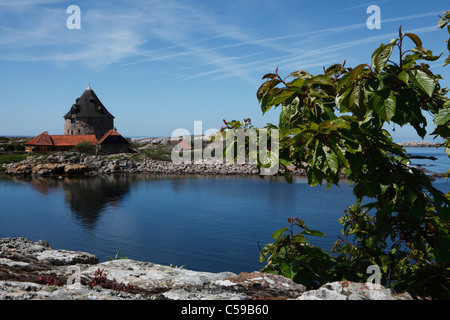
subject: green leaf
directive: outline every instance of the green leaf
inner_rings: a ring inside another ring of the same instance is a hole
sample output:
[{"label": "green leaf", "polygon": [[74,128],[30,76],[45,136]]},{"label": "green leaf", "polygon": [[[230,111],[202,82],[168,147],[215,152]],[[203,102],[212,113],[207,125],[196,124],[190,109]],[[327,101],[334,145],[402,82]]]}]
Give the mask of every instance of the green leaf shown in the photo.
[{"label": "green leaf", "polygon": [[342,88],[347,88],[347,86],[350,86],[353,82],[354,81],[358,79],[360,75],[364,72],[364,70],[367,65],[368,64],[360,64],[345,74],[339,82],[338,87],[339,92]]},{"label": "green leaf", "polygon": [[[281,164],[285,167],[287,168],[289,166],[293,163],[293,160],[289,157],[285,155],[284,154],[285,158],[281,157],[284,155],[280,154],[280,159],[279,159]],[[288,171],[287,169],[286,171]]]},{"label": "green leaf", "polygon": [[441,109],[435,116],[434,120],[434,124],[436,125],[443,125],[448,124],[446,123],[450,121],[450,107],[449,107]]},{"label": "green leaf", "polygon": [[338,93],[336,96],[335,101],[336,106],[339,106],[341,114],[342,113],[344,113],[348,111],[349,98],[352,90],[352,87],[351,87],[347,89],[342,93]]},{"label": "green leaf", "polygon": [[298,70],[300,71],[293,72],[287,77],[293,77],[303,79],[307,79],[311,77],[311,74],[303,70]]},{"label": "green leaf", "polygon": [[274,88],[281,82],[279,79],[273,79],[275,80],[270,80],[263,83],[260,87],[257,92],[257,98],[259,102]]},{"label": "green leaf", "polygon": [[[438,27],[442,29],[443,28],[450,22],[450,11],[446,11],[443,16],[438,16],[441,18],[438,23]],[[449,26],[450,28],[450,25]],[[450,31],[449,32],[450,34]]]},{"label": "green leaf", "polygon": [[280,116],[283,117],[286,122],[286,123],[290,124],[293,118],[299,113],[298,106],[298,102],[296,103],[294,103],[286,105],[283,106],[282,109]]},{"label": "green leaf", "polygon": [[431,76],[424,72],[420,70],[414,70],[409,72],[410,77],[416,86],[420,89],[430,97],[432,97],[435,87],[435,80]]},{"label": "green leaf", "polygon": [[306,238],[303,236],[299,234],[298,234],[294,236],[293,239],[296,242],[300,243],[304,243],[306,242]]},{"label": "green leaf", "polygon": [[407,72],[403,70],[397,75],[397,78],[406,84],[408,84],[409,78],[409,76]]},{"label": "green leaf", "polygon": [[417,47],[410,50],[415,53],[420,59],[423,59],[429,61],[435,61],[439,59],[442,55],[441,53],[439,56],[434,56],[431,50],[428,50],[422,47]]},{"label": "green leaf", "polygon": [[288,230],[288,227],[285,227],[285,228],[277,230],[278,231],[273,232],[272,237],[273,239],[277,239],[282,235]]},{"label": "green leaf", "polygon": [[263,98],[261,102],[261,109],[264,115],[272,106],[272,104],[270,104],[270,103],[273,97],[269,94],[266,94]]},{"label": "green leaf", "polygon": [[447,57],[443,65],[444,66],[448,65],[449,63],[450,65],[450,56],[448,57]]},{"label": "green leaf", "polygon": [[291,90],[281,90],[281,91],[278,95],[274,96],[273,100],[272,100],[271,104],[276,106],[284,102],[289,98],[293,96],[293,94],[297,91]]},{"label": "green leaf", "polygon": [[337,173],[337,172],[339,168],[339,164],[337,155],[329,148],[327,147],[323,147],[324,151],[328,165],[331,170],[333,173]]},{"label": "green leaf", "polygon": [[315,168],[310,169],[307,174],[308,180],[308,184],[312,187],[321,184],[322,180],[321,176],[322,176],[321,172],[317,169]]},{"label": "green leaf", "polygon": [[295,89],[303,87],[303,85],[305,81],[306,80],[298,78],[288,83],[286,83],[286,86],[289,88],[294,88],[292,89],[296,88]]},{"label": "green leaf", "polygon": [[411,54],[413,55],[406,55],[404,59],[403,58],[402,68],[403,70],[407,70],[411,68],[411,67],[415,62],[417,60],[421,58],[416,54]]},{"label": "green leaf", "polygon": [[305,234],[313,236],[324,237],[325,237],[327,236],[323,233],[317,230],[305,230],[301,232],[301,234]]},{"label": "green leaf", "polygon": [[395,114],[396,104],[396,99],[392,91],[388,89],[384,89],[377,92],[374,96],[373,102],[373,106],[378,115],[385,121],[389,123],[392,118]]},{"label": "green leaf", "polygon": [[445,234],[440,233],[437,240],[437,244],[436,246],[439,252],[438,258],[438,262],[443,264],[443,265],[447,264],[447,266],[450,262],[450,249],[449,251],[450,245],[450,238],[447,231]]},{"label": "green leaf", "polygon": [[333,81],[331,77],[326,75],[317,75],[307,81],[310,81],[315,84],[324,85],[333,85]]},{"label": "green leaf", "polygon": [[339,160],[344,166],[348,168],[350,165],[344,154],[340,149],[338,145],[334,144],[330,144],[330,148],[332,149],[339,159]]},{"label": "green leaf", "polygon": [[384,69],[384,68],[392,53],[394,45],[396,44],[397,40],[393,40],[388,44],[386,45],[382,44],[379,48],[375,50],[372,56],[372,68],[374,68],[378,74],[379,73]]},{"label": "green leaf", "polygon": [[349,99],[349,104],[348,106],[351,112],[357,116],[357,118],[361,119],[365,116],[367,109],[366,110],[366,105],[363,101],[364,97],[364,93],[361,85],[355,85]]},{"label": "green leaf", "polygon": [[335,129],[350,129],[350,125],[348,120],[344,119],[343,117],[339,117],[339,118],[334,119],[329,122],[330,126]]},{"label": "green leaf", "polygon": [[342,70],[342,64],[334,64],[332,65],[325,70],[325,74],[329,74],[332,75],[338,73]]}]

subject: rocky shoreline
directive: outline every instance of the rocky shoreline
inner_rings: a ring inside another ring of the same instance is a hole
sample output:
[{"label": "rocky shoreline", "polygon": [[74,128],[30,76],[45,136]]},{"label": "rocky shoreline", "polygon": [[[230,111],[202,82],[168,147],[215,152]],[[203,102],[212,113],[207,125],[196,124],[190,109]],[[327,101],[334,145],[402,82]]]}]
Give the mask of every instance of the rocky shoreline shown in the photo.
[{"label": "rocky shoreline", "polygon": [[[48,156],[44,155],[38,156],[30,156],[19,162],[0,165],[0,175],[3,174],[7,176],[26,176],[30,175],[41,176],[63,176],[80,175],[91,176],[107,174],[147,174],[170,175],[242,175],[247,176],[254,175],[259,175],[259,170],[256,165],[247,163],[243,164],[233,164],[217,161],[201,160],[194,162],[181,163],[177,164],[170,161],[156,160],[144,157],[137,159],[134,155],[129,153],[110,155],[91,155],[72,152],[61,152],[52,154]],[[289,169],[292,176],[303,177],[307,174],[302,170],[293,167]],[[423,168],[419,169],[426,172],[433,178],[441,178],[445,177],[445,173],[437,173],[428,171]],[[341,178],[346,179],[345,174],[341,174]]]},{"label": "rocky shoreline", "polygon": [[403,147],[410,147],[425,148],[429,148],[433,147],[436,148],[440,147],[444,147],[446,145],[443,143],[439,143],[420,141],[412,141],[408,142],[400,143],[397,144]]},{"label": "rocky shoreline", "polygon": [[[185,174],[194,175],[257,175],[259,171],[255,164],[232,164],[215,161],[202,160],[194,162],[182,163],[177,164],[170,161],[156,160],[144,157],[138,159],[132,154],[98,155],[90,155],[71,152],[65,152],[63,153],[55,153],[49,156],[31,156],[22,161],[3,165],[5,175],[27,175],[50,176],[82,174],[83,175],[95,175],[120,173],[129,174],[145,173],[171,175],[181,175]],[[297,175],[302,175],[303,171],[292,169],[292,174]]]},{"label": "rocky shoreline", "polygon": [[[45,155],[32,155],[19,162],[0,165],[0,174],[11,175],[61,176],[68,175],[95,175],[120,173],[131,174],[142,173],[172,175],[258,175],[259,171],[256,165],[248,163],[243,164],[229,163],[215,159],[210,160],[204,159],[182,163],[173,163],[170,158],[170,151],[176,143],[169,138],[140,138],[132,140],[135,148],[135,153],[128,153],[108,155],[93,155],[74,152],[58,152]],[[398,144],[404,147],[439,147],[440,144],[428,142],[407,142]],[[154,158],[146,156],[146,151],[164,151],[163,156]],[[304,171],[293,167],[289,169],[294,176],[305,176]],[[192,139],[201,139],[202,148],[209,144],[208,140],[204,137],[199,136]],[[444,177],[445,173],[438,173],[428,172],[434,178]]]},{"label": "rocky shoreline", "polygon": [[346,281],[329,283],[316,290],[307,291],[303,285],[297,284],[282,276],[257,272],[235,274],[230,272],[213,273],[187,270],[187,269],[127,259],[120,259],[99,263],[97,258],[89,253],[52,248],[47,242],[42,240],[34,242],[24,238],[0,238],[0,300],[415,300],[410,294],[397,292],[374,283],[355,283]]},{"label": "rocky shoreline", "polygon": [[[195,162],[176,164],[170,161],[155,160],[147,158],[137,160],[130,154],[126,153],[106,156],[94,155],[89,155],[72,152],[65,152],[61,153],[56,153],[49,156],[31,156],[20,162],[4,164],[0,166],[0,175],[13,176],[27,176],[31,175],[40,176],[55,176],[60,177],[78,175],[91,176],[109,174],[146,174],[169,175],[232,175],[255,176],[259,175],[259,171],[256,165],[250,164],[232,164],[214,161],[202,160]],[[306,173],[302,170],[293,167],[289,169],[292,176],[301,177],[305,177]],[[445,173],[437,173],[428,171],[423,168],[419,168],[429,174],[431,178],[441,178],[445,177]],[[341,174],[342,179],[346,178],[345,174]]]}]

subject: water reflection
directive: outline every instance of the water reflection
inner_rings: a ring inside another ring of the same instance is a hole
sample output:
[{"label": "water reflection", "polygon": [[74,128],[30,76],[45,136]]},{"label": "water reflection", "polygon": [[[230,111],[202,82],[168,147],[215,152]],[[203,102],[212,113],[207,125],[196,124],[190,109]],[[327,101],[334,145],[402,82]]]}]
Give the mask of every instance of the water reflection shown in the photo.
[{"label": "water reflection", "polygon": [[115,178],[108,176],[103,177],[97,177],[86,179],[79,178],[74,181],[64,181],[63,185],[65,196],[65,200],[74,215],[81,223],[84,228],[90,230],[94,228],[102,212],[109,206],[118,207],[121,201],[126,197],[130,190],[130,181],[126,176],[122,176]]},{"label": "water reflection", "polygon": [[[90,231],[95,230],[97,223],[108,208],[118,208],[130,193],[133,187],[140,183],[162,180],[166,181],[175,194],[180,194],[188,190],[195,192],[205,191],[203,185],[192,184],[192,180],[201,177],[201,180],[210,179],[218,179],[214,176],[188,176],[142,175],[113,175],[68,177],[16,176],[11,179],[16,183],[23,182],[42,195],[47,196],[60,191],[64,191],[64,200],[68,209],[84,229]],[[236,188],[228,189],[218,188],[214,186],[205,192],[218,195],[225,197],[231,197],[236,200],[240,198],[244,201],[249,198],[256,199],[270,196],[260,190],[245,188],[244,189]],[[276,188],[271,190],[271,196],[275,201],[279,200],[280,204],[286,202],[284,198],[290,196],[282,193],[278,194]],[[250,179],[261,180],[258,176]],[[228,179],[235,179],[238,177],[228,177]]]},{"label": "water reflection", "polygon": [[64,190],[64,199],[71,212],[80,223],[84,229],[90,230],[94,229],[103,211],[109,206],[116,207],[129,194],[133,178],[125,176],[71,177],[62,177],[56,178],[31,176],[26,178],[14,178],[15,181],[27,181],[32,189],[44,195],[48,195],[59,190]]}]

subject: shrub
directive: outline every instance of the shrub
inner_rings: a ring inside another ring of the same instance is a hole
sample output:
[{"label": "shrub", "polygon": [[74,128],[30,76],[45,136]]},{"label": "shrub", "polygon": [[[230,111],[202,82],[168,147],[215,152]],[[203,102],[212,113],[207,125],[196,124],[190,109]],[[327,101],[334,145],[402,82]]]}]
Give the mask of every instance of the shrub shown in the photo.
[{"label": "shrub", "polygon": [[171,159],[171,150],[169,147],[165,146],[154,146],[147,149],[144,149],[139,152],[145,157],[155,160],[166,161],[170,161]]},{"label": "shrub", "polygon": [[28,156],[29,158],[30,154],[14,154],[10,155],[0,155],[0,165],[5,164],[12,163],[16,163],[25,160]]},{"label": "shrub", "polygon": [[8,143],[10,144],[3,145],[3,150],[6,151],[25,151],[25,147],[24,143]]},{"label": "shrub", "polygon": [[89,142],[81,142],[77,144],[72,150],[73,151],[82,153],[93,154],[96,152],[96,145],[94,145]]}]

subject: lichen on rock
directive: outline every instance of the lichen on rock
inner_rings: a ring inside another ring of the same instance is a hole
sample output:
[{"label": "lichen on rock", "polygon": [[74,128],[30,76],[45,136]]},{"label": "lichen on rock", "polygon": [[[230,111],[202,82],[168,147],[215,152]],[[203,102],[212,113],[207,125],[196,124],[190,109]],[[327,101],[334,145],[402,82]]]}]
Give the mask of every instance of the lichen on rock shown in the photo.
[{"label": "lichen on rock", "polygon": [[53,249],[46,240],[34,242],[24,238],[0,238],[0,299],[29,300],[188,300],[313,300],[342,300],[363,299],[372,300],[413,299],[409,294],[398,294],[387,288],[370,284],[357,284],[350,282],[337,282],[328,284],[317,290],[307,291],[305,287],[283,276],[258,272],[236,274],[231,272],[212,273],[196,271],[129,259],[120,259],[99,263],[95,256],[86,252],[70,251],[62,249]]}]

